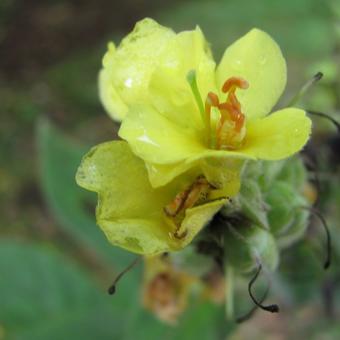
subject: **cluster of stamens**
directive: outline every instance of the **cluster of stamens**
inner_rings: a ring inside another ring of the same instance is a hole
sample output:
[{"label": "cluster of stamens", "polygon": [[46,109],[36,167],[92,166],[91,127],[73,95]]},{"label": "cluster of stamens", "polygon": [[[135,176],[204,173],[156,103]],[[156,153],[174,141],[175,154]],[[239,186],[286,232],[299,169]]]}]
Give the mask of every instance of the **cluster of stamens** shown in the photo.
[{"label": "cluster of stamens", "polygon": [[[206,124],[208,125],[208,135],[209,143],[213,148],[225,150],[231,150],[236,149],[241,146],[246,133],[245,126],[245,116],[241,111],[241,105],[237,98],[235,93],[238,88],[243,89],[247,89],[249,85],[247,81],[238,77],[230,77],[224,84],[222,88],[222,93],[227,93],[227,97],[225,102],[220,102],[218,97],[215,93],[211,92],[208,93],[205,103]],[[211,131],[211,111],[213,107],[218,109],[220,116],[216,126],[215,140],[212,140]]]},{"label": "cluster of stamens", "polygon": [[168,219],[172,221],[176,229],[173,234],[175,238],[181,239],[185,237],[188,232],[184,230],[180,230],[181,223],[184,217],[186,209],[188,209],[200,204],[204,203],[208,198],[210,192],[213,188],[209,183],[203,176],[199,176],[189,187],[177,194],[175,198],[164,208],[164,212]]}]

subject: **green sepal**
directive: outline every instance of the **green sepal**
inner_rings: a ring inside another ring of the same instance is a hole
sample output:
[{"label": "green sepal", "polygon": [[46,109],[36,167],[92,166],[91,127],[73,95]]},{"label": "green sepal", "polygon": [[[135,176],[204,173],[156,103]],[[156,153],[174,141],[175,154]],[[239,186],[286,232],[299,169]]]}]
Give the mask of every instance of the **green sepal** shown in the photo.
[{"label": "green sepal", "polygon": [[266,204],[263,198],[261,190],[259,185],[256,181],[251,179],[247,180],[245,179],[242,184],[239,196],[238,198],[241,206],[242,214],[248,218],[258,226],[267,230],[269,229],[269,226],[267,216],[267,209]]},{"label": "green sepal", "polygon": [[292,157],[286,161],[283,167],[281,172],[278,174],[277,179],[285,182],[290,184],[294,190],[296,192],[301,191],[304,185],[307,181],[307,172],[303,162],[300,157]]},{"label": "green sepal", "polygon": [[305,203],[303,199],[289,183],[281,181],[275,181],[269,191],[266,195],[266,201],[268,205],[269,209],[268,214],[268,219],[270,227],[271,232],[276,236],[282,235],[288,231],[293,223],[297,212],[297,208]]},{"label": "green sepal", "polygon": [[303,237],[309,224],[309,218],[310,214],[309,211],[302,209],[296,209],[294,219],[288,231],[284,234],[277,237],[278,246],[281,248],[286,248],[290,246],[295,243]]},{"label": "green sepal", "polygon": [[279,261],[279,254],[275,239],[269,232],[252,224],[244,223],[236,226],[228,226],[225,235],[225,258],[238,272],[245,273],[249,272],[257,266],[257,260],[263,265],[270,270],[275,270]]}]

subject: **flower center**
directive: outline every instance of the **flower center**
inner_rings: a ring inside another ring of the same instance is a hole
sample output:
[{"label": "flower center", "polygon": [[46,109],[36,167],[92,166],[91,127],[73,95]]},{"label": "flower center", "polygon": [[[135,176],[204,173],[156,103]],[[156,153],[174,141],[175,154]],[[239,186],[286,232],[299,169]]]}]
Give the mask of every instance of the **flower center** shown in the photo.
[{"label": "flower center", "polygon": [[[224,102],[220,102],[218,95],[212,92],[209,92],[206,99],[204,107],[198,89],[195,71],[190,71],[187,77],[196,101],[201,113],[203,121],[205,126],[207,139],[209,146],[216,149],[227,150],[234,150],[240,148],[246,135],[245,116],[241,110],[241,105],[237,98],[235,93],[237,89],[247,89],[249,86],[248,82],[242,78],[238,77],[232,77],[226,80],[222,87],[222,92],[227,94],[226,100]],[[219,114],[216,124],[212,124],[212,108],[216,108]]]},{"label": "flower center", "polygon": [[238,77],[232,77],[226,80],[222,88],[222,92],[227,94],[226,102],[220,102],[218,97],[215,93],[211,92],[208,93],[205,104],[205,113],[207,117],[208,124],[211,125],[211,110],[213,106],[218,109],[220,116],[217,122],[215,136],[216,136],[215,149],[232,150],[239,148],[242,144],[246,133],[245,122],[245,116],[241,110],[241,105],[237,98],[235,93],[238,88],[243,89],[247,89],[249,85],[247,81]]},{"label": "flower center", "polygon": [[206,202],[210,197],[210,193],[214,188],[206,179],[204,176],[199,176],[189,187],[177,194],[173,200],[168,204],[164,208],[164,213],[167,219],[175,228],[173,235],[175,238],[180,239],[184,238],[188,232],[186,230],[182,230],[181,224],[185,216],[185,210]]}]

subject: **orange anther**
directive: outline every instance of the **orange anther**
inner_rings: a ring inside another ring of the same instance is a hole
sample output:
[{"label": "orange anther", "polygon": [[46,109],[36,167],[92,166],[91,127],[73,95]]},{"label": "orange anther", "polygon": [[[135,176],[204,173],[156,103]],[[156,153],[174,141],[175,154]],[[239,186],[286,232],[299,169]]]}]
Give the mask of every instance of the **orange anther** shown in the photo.
[{"label": "orange anther", "polygon": [[211,107],[218,107],[219,103],[219,99],[217,95],[215,93],[211,92],[209,92],[206,99],[205,104],[205,111],[209,118],[209,122],[210,120],[210,115]]},{"label": "orange anther", "polygon": [[171,216],[172,217],[176,216],[183,207],[184,204],[187,199],[190,192],[190,190],[186,190],[177,194],[173,201],[168,204],[168,205],[164,207],[164,211],[167,216]]},{"label": "orange anther", "polygon": [[231,104],[227,102],[217,105],[220,112],[220,124],[223,124],[225,120],[231,119],[231,117],[230,112],[234,110]]},{"label": "orange anther", "polygon": [[[231,77],[224,82],[222,89],[222,91],[227,94],[225,102],[220,102],[218,96],[213,92],[209,92],[206,98],[205,105],[205,124],[208,138],[208,143],[210,143],[211,132],[211,128],[215,127],[215,137],[212,141],[217,144],[212,147],[232,149],[236,148],[241,144],[245,134],[245,129],[243,129],[245,124],[245,116],[241,110],[241,104],[235,93],[237,89],[246,89],[249,87],[249,83],[244,79],[240,77]],[[219,110],[220,116],[217,122],[213,121],[211,125],[211,109],[214,107]],[[195,197],[195,193],[193,192],[186,197],[184,205],[191,204],[191,196]],[[171,210],[176,211],[177,204],[173,204],[176,206]],[[181,210],[183,206],[181,205]]]},{"label": "orange anther", "polygon": [[242,110],[241,109],[241,105],[236,96],[235,93],[231,92],[228,95],[228,99],[234,108],[238,111]]},{"label": "orange anther", "polygon": [[246,89],[249,87],[249,83],[244,79],[240,77],[232,77],[228,79],[227,79],[222,87],[222,91],[225,93],[229,92],[233,87],[237,88]]},{"label": "orange anther", "polygon": [[206,104],[211,105],[209,106],[217,107],[219,103],[219,99],[217,95],[215,93],[211,92],[209,92],[206,99]]},{"label": "orange anther", "polygon": [[226,102],[219,104],[218,107],[220,110],[225,110],[229,112],[229,111],[233,110],[233,106],[230,104],[232,103]]},{"label": "orange anther", "polygon": [[[226,114],[227,112],[229,116],[231,121],[235,122],[235,129],[238,133],[242,128],[245,120],[245,116],[244,115],[240,110],[240,105],[237,105],[233,106],[232,103],[226,102],[224,103],[219,104],[218,108],[220,109],[221,115],[221,124],[222,122],[222,125],[226,118]],[[239,104],[236,98],[235,96],[235,98],[238,104]]]},{"label": "orange anther", "polygon": [[240,132],[244,124],[245,119],[245,115],[240,112],[237,116],[235,120],[234,119],[235,123],[235,130],[238,132]]}]

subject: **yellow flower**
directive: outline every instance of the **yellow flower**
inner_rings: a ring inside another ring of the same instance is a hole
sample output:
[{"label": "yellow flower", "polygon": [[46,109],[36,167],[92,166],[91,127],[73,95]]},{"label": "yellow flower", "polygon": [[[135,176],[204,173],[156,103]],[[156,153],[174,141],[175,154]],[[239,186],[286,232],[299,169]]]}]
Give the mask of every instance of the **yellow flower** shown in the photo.
[{"label": "yellow flower", "polygon": [[143,161],[136,157],[131,151],[127,143],[123,141],[113,141],[98,145],[91,150],[84,157],[76,175],[76,182],[83,188],[98,193],[98,203],[96,211],[96,221],[111,243],[136,253],[148,255],[152,255],[180,249],[186,246],[226,202],[226,198],[222,197],[220,192],[212,187],[202,178],[198,176],[198,168],[178,178],[162,188],[155,189],[151,187]]},{"label": "yellow flower", "polygon": [[176,34],[171,30],[161,26],[150,19],[145,19],[138,23],[134,31],[125,38],[117,50],[111,49],[104,58],[104,68],[101,73],[100,82],[101,97],[105,106],[115,118],[124,119],[118,135],[128,142],[133,152],[145,161],[152,187],[157,187],[167,184],[177,176],[194,167],[200,167],[202,173],[209,182],[217,187],[224,188],[229,187],[230,192],[237,193],[240,168],[244,159],[255,159],[276,160],[288,157],[300,150],[308,140],[311,129],[311,122],[303,110],[295,108],[286,108],[267,115],[271,110],[283,92],[286,82],[286,64],[279,47],[268,34],[255,28],[227,48],[220,63],[216,66],[207,43],[200,29]]}]

